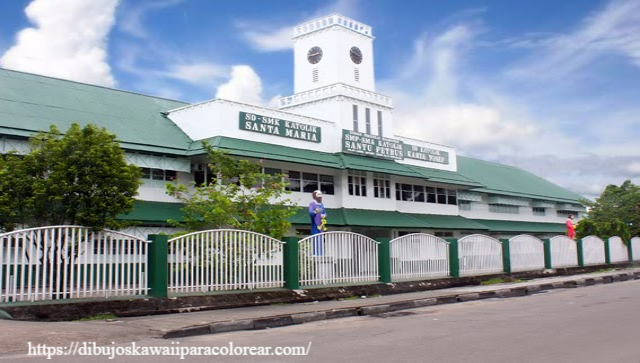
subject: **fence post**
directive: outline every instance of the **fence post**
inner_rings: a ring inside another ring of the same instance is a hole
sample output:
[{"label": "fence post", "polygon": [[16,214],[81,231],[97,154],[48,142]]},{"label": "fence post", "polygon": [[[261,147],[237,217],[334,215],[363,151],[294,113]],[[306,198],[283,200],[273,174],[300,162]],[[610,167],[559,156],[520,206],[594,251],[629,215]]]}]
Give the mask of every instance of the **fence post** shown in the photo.
[{"label": "fence post", "polygon": [[576,241],[578,258],[578,263],[579,267],[583,267],[585,266],[584,261],[584,256],[583,243],[581,239],[580,239]]},{"label": "fence post", "polygon": [[544,252],[545,268],[546,269],[552,269],[551,247],[551,243],[550,239],[543,239]]},{"label": "fence post", "polygon": [[510,243],[509,239],[500,239],[500,242],[502,242],[502,249],[503,267],[504,273],[508,273],[507,274],[511,273],[510,254]]},{"label": "fence post", "polygon": [[380,282],[385,283],[392,283],[391,268],[390,238],[376,238],[376,241],[380,243],[379,245],[378,258],[378,263],[380,278]]},{"label": "fence post", "polygon": [[283,255],[284,284],[285,288],[292,290],[296,290],[300,288],[299,281],[299,240],[297,236],[283,237],[284,246]]},{"label": "fence post", "polygon": [[605,264],[611,264],[611,257],[610,244],[609,239],[608,239],[604,241],[605,255]]},{"label": "fence post", "polygon": [[[629,262],[633,262],[634,260],[633,252],[634,253],[632,246],[633,247],[632,241],[630,240],[629,240],[627,245],[629,260]],[[640,253],[640,251],[637,252]]]},{"label": "fence post", "polygon": [[151,242],[149,246],[147,266],[148,266],[148,273],[149,295],[158,298],[164,298],[168,297],[168,235],[149,235],[148,238]]},{"label": "fence post", "polygon": [[450,273],[452,277],[456,278],[460,277],[459,249],[458,248],[458,239],[452,238],[447,238],[446,241],[449,242],[449,259]]}]

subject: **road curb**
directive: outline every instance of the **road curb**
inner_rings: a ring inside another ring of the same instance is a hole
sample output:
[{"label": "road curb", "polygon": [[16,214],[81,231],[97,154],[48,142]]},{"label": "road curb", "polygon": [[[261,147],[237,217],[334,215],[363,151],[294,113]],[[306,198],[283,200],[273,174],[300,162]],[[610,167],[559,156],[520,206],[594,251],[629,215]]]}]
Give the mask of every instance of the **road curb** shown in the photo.
[{"label": "road curb", "polygon": [[368,316],[435,305],[473,301],[491,298],[504,298],[519,297],[536,294],[546,291],[556,289],[574,288],[634,280],[640,280],[640,271],[636,272],[619,273],[611,275],[598,277],[583,277],[572,280],[494,290],[469,293],[445,295],[431,298],[422,298],[383,304],[375,304],[346,308],[262,317],[251,319],[242,319],[229,321],[215,322],[168,331],[162,337],[166,339],[186,337],[246,330],[260,330],[302,324],[317,321],[357,316]]}]

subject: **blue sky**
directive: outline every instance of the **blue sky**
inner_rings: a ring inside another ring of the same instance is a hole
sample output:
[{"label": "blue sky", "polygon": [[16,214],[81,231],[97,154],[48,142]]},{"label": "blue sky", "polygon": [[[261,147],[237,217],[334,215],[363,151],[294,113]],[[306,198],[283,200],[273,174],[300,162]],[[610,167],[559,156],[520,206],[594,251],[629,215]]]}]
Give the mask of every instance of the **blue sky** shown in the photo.
[{"label": "blue sky", "polygon": [[291,27],[301,22],[336,12],[373,26],[377,91],[394,98],[396,133],[456,147],[460,154],[521,167],[592,199],[608,184],[620,184],[627,178],[638,184],[640,169],[640,0],[543,1],[410,1],[364,0],[306,1],[279,0],[261,1],[157,0],[16,0],[0,2],[0,66],[191,102],[221,97],[268,105],[277,97],[292,94],[293,83]]}]

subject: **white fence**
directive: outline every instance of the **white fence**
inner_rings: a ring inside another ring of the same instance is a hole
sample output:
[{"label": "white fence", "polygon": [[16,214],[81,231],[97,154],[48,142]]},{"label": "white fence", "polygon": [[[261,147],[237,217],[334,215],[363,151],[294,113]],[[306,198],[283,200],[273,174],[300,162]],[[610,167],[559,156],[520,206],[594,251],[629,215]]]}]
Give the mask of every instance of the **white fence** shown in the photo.
[{"label": "white fence", "polygon": [[577,242],[566,236],[555,236],[550,239],[551,263],[552,268],[570,267],[574,267],[579,265],[578,259]]},{"label": "white fence", "polygon": [[499,273],[503,273],[502,244],[499,240],[483,235],[470,235],[460,239],[458,242],[460,276],[470,276]]},{"label": "white fence", "polygon": [[544,253],[544,244],[542,240],[529,235],[519,235],[509,239],[509,246],[511,270],[513,272],[525,271],[544,270],[545,266]]},{"label": "white fence", "polygon": [[640,237],[633,237],[630,242],[631,244],[632,252],[632,256],[634,261],[640,261]]},{"label": "white fence", "polygon": [[588,265],[603,264],[606,262],[605,253],[605,245],[603,240],[596,236],[588,236],[582,239],[583,253],[583,262],[586,267]]},{"label": "white fence", "polygon": [[337,231],[322,233],[299,240],[299,281],[301,286],[352,283],[371,281],[378,281],[379,277],[378,264],[378,242],[366,236],[350,232]]},{"label": "white fence", "polygon": [[442,277],[450,276],[449,261],[449,243],[443,239],[427,234],[417,233],[403,236],[390,241],[391,266],[392,280],[401,280]]},{"label": "white fence", "polygon": [[620,237],[612,237],[608,240],[610,256],[610,260],[612,263],[619,262],[629,262],[629,257],[628,248]]},{"label": "white fence", "polygon": [[147,282],[147,253],[148,241],[129,235],[113,231],[93,231],[86,227],[74,226],[53,226],[20,230],[0,235],[0,302],[32,301],[62,299],[146,295],[148,289]]},{"label": "white fence", "polygon": [[251,289],[280,287],[284,286],[283,275],[283,242],[268,236],[253,232],[227,229],[196,232],[170,239],[168,260],[169,268],[169,280],[168,293],[180,293]]}]

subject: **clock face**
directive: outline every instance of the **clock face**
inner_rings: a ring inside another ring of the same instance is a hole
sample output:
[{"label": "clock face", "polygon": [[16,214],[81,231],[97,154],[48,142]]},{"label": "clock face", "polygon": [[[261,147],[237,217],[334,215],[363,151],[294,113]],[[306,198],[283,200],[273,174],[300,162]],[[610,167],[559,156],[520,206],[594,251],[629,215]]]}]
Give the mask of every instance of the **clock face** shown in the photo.
[{"label": "clock face", "polygon": [[356,48],[355,46],[350,49],[350,57],[353,62],[357,64],[360,64],[362,61],[362,54],[361,50],[357,47]]},{"label": "clock face", "polygon": [[308,61],[312,64],[317,64],[322,59],[323,53],[321,48],[316,46],[314,46],[309,50],[307,55]]}]

